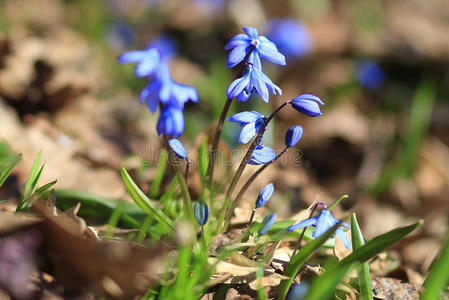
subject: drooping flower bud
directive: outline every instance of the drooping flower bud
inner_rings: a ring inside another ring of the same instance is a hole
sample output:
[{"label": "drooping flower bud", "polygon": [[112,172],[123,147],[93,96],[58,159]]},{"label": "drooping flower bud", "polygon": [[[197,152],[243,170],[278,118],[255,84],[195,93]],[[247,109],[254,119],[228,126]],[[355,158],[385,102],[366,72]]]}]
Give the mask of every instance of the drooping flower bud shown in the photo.
[{"label": "drooping flower bud", "polygon": [[181,158],[184,159],[187,157],[187,152],[185,148],[183,146],[181,142],[177,139],[170,139],[168,142],[168,143],[173,151]]},{"label": "drooping flower bud", "polygon": [[256,208],[259,208],[264,206],[268,201],[272,195],[274,191],[274,187],[273,183],[270,183],[263,188],[258,197],[256,201]]},{"label": "drooping flower bud", "polygon": [[209,211],[207,204],[201,201],[200,202],[196,202],[194,206],[194,214],[195,218],[201,226],[205,225],[206,224],[208,219]]},{"label": "drooping flower bud", "polygon": [[263,225],[262,229],[259,231],[259,235],[263,235],[267,233],[268,231],[273,225],[276,219],[276,213],[272,213],[268,215],[264,218],[264,219],[262,223]]},{"label": "drooping flower bud", "polygon": [[285,141],[285,145],[288,147],[292,147],[296,145],[301,138],[303,133],[303,129],[302,126],[297,125],[297,126],[290,127],[286,133]]},{"label": "drooping flower bud", "polygon": [[319,105],[324,105],[324,103],[319,97],[309,94],[303,94],[293,99],[291,105],[297,110],[302,113],[312,117],[320,116],[322,114]]}]

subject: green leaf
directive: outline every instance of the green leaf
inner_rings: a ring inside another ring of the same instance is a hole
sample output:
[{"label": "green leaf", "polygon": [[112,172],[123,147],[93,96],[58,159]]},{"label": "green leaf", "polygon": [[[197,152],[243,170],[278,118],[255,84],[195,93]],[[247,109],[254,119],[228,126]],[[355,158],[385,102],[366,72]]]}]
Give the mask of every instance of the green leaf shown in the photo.
[{"label": "green leaf", "polygon": [[151,197],[156,198],[159,194],[161,184],[164,176],[168,158],[167,150],[166,152],[165,150],[161,152],[161,154],[158,159],[158,165],[157,167],[155,176],[153,180],[150,192]]},{"label": "green leaf", "polygon": [[348,198],[349,196],[345,194],[346,195],[343,195],[328,207],[328,210],[332,210],[335,207],[344,199]]},{"label": "green leaf", "polygon": [[29,197],[33,194],[37,187],[37,185],[41,176],[43,171],[44,166],[43,164],[39,170],[41,152],[39,152],[36,157],[34,161],[33,165],[28,178],[22,195],[17,205],[16,212],[25,210],[29,207],[28,200]]},{"label": "green leaf", "polygon": [[340,223],[332,227],[325,233],[316,239],[307,243],[304,247],[300,249],[298,253],[291,259],[284,272],[284,276],[290,277],[288,280],[282,280],[278,288],[278,299],[285,299],[285,298],[292,283],[302,265],[312,256],[314,252],[318,249],[333,235],[335,231],[340,225]]},{"label": "green leaf", "polygon": [[209,161],[208,146],[208,141],[207,136],[202,142],[200,147],[199,150],[199,167],[201,179],[201,182],[204,184]]},{"label": "green leaf", "polygon": [[350,255],[339,262],[332,265],[321,275],[316,278],[311,284],[309,291],[304,299],[311,300],[319,300],[328,299],[332,297],[336,286],[343,278],[346,273],[354,263],[362,263],[376,255],[404,237],[408,234],[422,225],[423,221],[421,220],[416,223],[405,227],[395,229],[371,240],[356,250]]},{"label": "green leaf", "polygon": [[175,225],[173,221],[160,209],[144,194],[134,182],[130,176],[127,172],[125,168],[122,168],[121,173],[125,186],[128,192],[135,203],[145,212],[149,215],[153,216],[157,221],[166,225],[169,229],[174,229]]},{"label": "green leaf", "polygon": [[430,272],[425,281],[423,285],[424,290],[421,296],[420,300],[427,300],[440,299],[440,293],[445,287],[449,281],[449,233],[446,237],[446,241],[442,248],[438,257],[434,261],[430,269]]},{"label": "green leaf", "polygon": [[18,155],[8,159],[8,162],[6,162],[5,166],[1,168],[0,173],[0,187],[1,187],[8,177],[16,165],[21,159],[22,155],[20,154]]},{"label": "green leaf", "polygon": [[[360,293],[360,300],[372,300],[373,296],[371,284],[369,266],[369,262],[364,262],[361,267],[358,271],[359,287]],[[354,251],[356,251],[365,244],[365,242],[359,226],[357,220],[355,213],[353,213],[351,220],[351,230],[352,246]]]}]

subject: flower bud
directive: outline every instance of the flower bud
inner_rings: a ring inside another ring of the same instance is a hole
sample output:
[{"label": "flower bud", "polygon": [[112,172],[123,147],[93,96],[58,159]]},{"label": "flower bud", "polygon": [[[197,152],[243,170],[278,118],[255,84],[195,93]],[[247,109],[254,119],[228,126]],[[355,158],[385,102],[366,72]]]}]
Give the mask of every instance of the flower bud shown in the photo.
[{"label": "flower bud", "polygon": [[297,125],[297,126],[290,127],[286,133],[285,142],[286,147],[292,147],[296,145],[301,138],[303,133],[303,129],[302,126]]},{"label": "flower bud", "polygon": [[168,141],[168,143],[173,151],[181,158],[185,159],[187,156],[187,152],[185,148],[183,146],[181,142],[177,139],[172,139]]},{"label": "flower bud", "polygon": [[312,117],[320,116],[322,114],[320,110],[319,104],[324,106],[324,103],[321,99],[316,96],[309,94],[303,94],[293,99],[291,104],[295,109],[302,113]]},{"label": "flower bud", "polygon": [[273,183],[270,183],[263,188],[258,197],[256,201],[256,208],[259,208],[264,206],[268,201],[272,195],[274,191],[274,187]]},{"label": "flower bud", "polygon": [[267,233],[267,232],[273,225],[276,219],[276,213],[272,213],[268,215],[264,218],[264,219],[262,223],[263,225],[262,229],[259,231],[259,235],[263,235]]},{"label": "flower bud", "polygon": [[196,202],[194,206],[194,214],[195,218],[202,227],[206,223],[208,219],[209,211],[207,204],[201,201],[200,202]]}]

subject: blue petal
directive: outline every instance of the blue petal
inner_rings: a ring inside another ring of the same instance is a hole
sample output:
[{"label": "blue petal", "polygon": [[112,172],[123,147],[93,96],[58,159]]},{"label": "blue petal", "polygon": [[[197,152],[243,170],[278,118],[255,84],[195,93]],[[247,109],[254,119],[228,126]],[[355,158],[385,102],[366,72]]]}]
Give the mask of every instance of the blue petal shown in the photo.
[{"label": "blue petal", "polygon": [[290,128],[289,129],[286,134],[285,141],[285,145],[288,147],[292,147],[296,145],[301,138],[303,133],[303,129],[302,126],[297,125]]},{"label": "blue petal", "polygon": [[174,152],[181,158],[185,159],[187,156],[187,152],[185,148],[183,146],[181,142],[177,139],[172,139],[168,141],[168,143]]},{"label": "blue petal", "polygon": [[124,53],[118,57],[119,64],[120,63],[133,63],[141,61],[144,57],[146,53],[146,51],[142,50],[132,50],[134,51],[129,51]]},{"label": "blue petal", "polygon": [[328,217],[326,213],[325,214],[326,210],[322,210],[318,216],[317,217],[316,229],[315,230],[312,235],[315,238],[317,238],[323,234],[330,228],[329,226]]},{"label": "blue petal", "polygon": [[268,40],[268,39],[262,36],[259,38],[260,44],[258,48],[258,52],[259,52],[261,57],[266,59],[274,63],[281,65],[286,65],[286,61],[284,55],[281,54],[276,47],[276,45]]},{"label": "blue petal", "polygon": [[192,87],[187,85],[184,85],[173,82],[172,87],[172,97],[173,97],[183,106],[189,99],[193,102],[198,102],[198,94],[195,88]]},{"label": "blue petal", "polygon": [[250,82],[250,78],[251,70],[248,70],[248,71],[244,76],[233,81],[227,90],[227,95],[230,99],[234,98],[243,91],[244,88],[247,87]]},{"label": "blue petal", "polygon": [[225,46],[225,50],[229,50],[234,48],[238,46],[246,44],[248,46],[251,40],[247,35],[243,34],[238,34],[232,38]]},{"label": "blue petal", "polygon": [[254,49],[251,53],[249,57],[248,58],[248,63],[252,64],[254,67],[255,68],[259,70],[262,70],[261,60],[258,52],[257,49]]},{"label": "blue petal", "polygon": [[302,99],[298,97],[298,98],[293,99],[292,104],[293,107],[300,112],[309,116],[314,117],[320,116],[322,114],[319,106],[318,103],[312,100],[304,99]]},{"label": "blue petal", "polygon": [[257,165],[264,164],[273,160],[276,156],[276,154],[274,150],[267,146],[257,145],[248,163],[249,164],[253,165]]},{"label": "blue petal", "polygon": [[269,95],[267,87],[264,80],[262,78],[260,74],[261,73],[258,69],[253,69],[251,76],[251,82],[254,87],[264,102],[268,103],[269,99]]},{"label": "blue petal", "polygon": [[343,230],[342,228],[338,228],[335,233],[336,233],[337,237],[339,237],[341,241],[342,241],[344,245],[347,249],[351,249],[351,245],[349,240],[347,236]]},{"label": "blue petal", "polygon": [[158,66],[160,62],[160,56],[159,52],[155,49],[151,49],[147,51],[146,52],[146,53],[142,60],[140,61],[136,67],[136,75],[140,77],[143,77],[151,75],[156,69]]},{"label": "blue petal", "polygon": [[248,92],[247,89],[244,89],[238,96],[237,94],[237,98],[238,102],[245,102],[250,98],[251,94],[251,92]]},{"label": "blue petal", "polygon": [[321,105],[325,105],[325,103],[318,97],[314,95],[310,94],[303,94],[297,97],[298,98],[308,100],[312,100],[317,102]]},{"label": "blue petal", "polygon": [[239,135],[238,140],[240,143],[245,144],[249,142],[256,134],[255,122],[254,124],[253,122],[245,125],[241,130]]},{"label": "blue petal", "polygon": [[317,224],[316,223],[316,219],[314,218],[311,218],[304,220],[296,224],[292,225],[287,228],[287,232],[288,230],[289,232],[297,229],[306,227]]},{"label": "blue petal", "polygon": [[161,109],[161,113],[157,125],[157,131],[159,135],[163,134],[168,136],[177,137],[183,133],[184,129],[184,118],[182,110],[179,110],[169,106],[165,106]]},{"label": "blue petal", "polygon": [[276,91],[279,95],[282,95],[282,90],[276,85],[271,81],[271,79],[262,72],[260,72],[260,74],[262,78],[265,82],[270,92],[274,95],[276,95]]},{"label": "blue petal", "polygon": [[227,68],[232,68],[238,64],[242,61],[243,61],[250,48],[250,47],[246,46],[248,45],[242,44],[233,49],[228,55]]},{"label": "blue petal", "polygon": [[256,122],[258,119],[266,117],[264,115],[259,113],[255,111],[244,111],[234,115],[229,118],[228,117],[228,121],[233,122],[237,122],[241,124],[244,124],[252,122]]},{"label": "blue petal", "polygon": [[208,219],[209,211],[207,204],[201,201],[202,202],[196,202],[194,206],[194,214],[195,218],[201,226],[205,225]]},{"label": "blue petal", "polygon": [[264,219],[262,223],[264,225],[260,231],[259,230],[259,235],[263,235],[266,234],[268,230],[272,227],[276,219],[276,213],[272,213],[268,215],[264,218]]},{"label": "blue petal", "polygon": [[157,91],[158,87],[157,83],[153,83],[148,84],[141,92],[139,98],[140,102],[146,102],[148,108],[154,113],[156,110],[158,106],[159,102],[159,100],[157,96]]},{"label": "blue petal", "polygon": [[259,208],[264,206],[268,201],[271,197],[274,191],[274,187],[273,183],[270,183],[263,188],[258,197],[256,201],[256,208]]},{"label": "blue petal", "polygon": [[258,32],[256,28],[250,27],[243,27],[243,29],[248,36],[253,39],[257,39],[258,37]]}]

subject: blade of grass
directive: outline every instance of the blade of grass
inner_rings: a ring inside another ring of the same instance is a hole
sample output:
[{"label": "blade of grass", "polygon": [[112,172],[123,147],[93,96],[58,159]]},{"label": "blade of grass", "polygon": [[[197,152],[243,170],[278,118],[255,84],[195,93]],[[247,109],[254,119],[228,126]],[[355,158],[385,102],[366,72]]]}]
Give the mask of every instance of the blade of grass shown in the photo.
[{"label": "blade of grass", "polygon": [[43,170],[43,166],[39,169],[40,160],[41,156],[41,152],[39,151],[34,161],[28,178],[22,195],[19,201],[15,212],[20,211],[27,205],[25,203],[28,197],[32,194],[36,187],[41,174]]},{"label": "blade of grass", "polygon": [[201,179],[201,182],[204,183],[208,165],[209,161],[208,150],[208,141],[207,137],[206,137],[201,144],[200,148],[199,149],[199,167]]},{"label": "blade of grass", "polygon": [[113,211],[111,215],[107,224],[107,228],[105,232],[105,237],[109,238],[113,236],[114,230],[116,228],[119,221],[124,208],[124,203],[123,201],[119,201],[118,205],[116,207]]},{"label": "blade of grass", "polygon": [[[361,267],[358,271],[358,275],[360,295],[360,300],[372,300],[373,296],[370,277],[369,264],[368,262],[364,262]],[[366,243],[365,242],[359,226],[357,220],[355,213],[353,213],[351,220],[351,229],[352,247],[355,252]]]},{"label": "blade of grass", "polygon": [[19,155],[12,157],[5,165],[0,171],[0,188],[9,176],[13,169],[16,165],[21,159],[22,155],[20,153]]},{"label": "blade of grass", "polygon": [[285,299],[285,298],[292,283],[302,265],[312,256],[315,251],[319,248],[333,235],[335,231],[340,225],[339,223],[331,228],[325,233],[316,239],[308,243],[302,248],[298,252],[294,257],[292,257],[284,272],[284,276],[290,277],[288,280],[282,280],[278,288],[278,299]]},{"label": "blade of grass", "polygon": [[440,299],[440,293],[446,286],[449,281],[449,233],[446,237],[446,240],[441,250],[439,255],[432,264],[429,275],[427,277],[423,285],[424,290],[421,296],[421,300],[427,300]]},{"label": "blade of grass", "polygon": [[422,225],[423,221],[421,220],[413,224],[405,227],[398,228],[379,236],[367,242],[367,243],[356,250],[351,254],[339,262],[332,265],[321,275],[316,278],[312,282],[309,291],[304,299],[311,300],[318,300],[329,299],[332,295],[336,286],[343,278],[346,273],[353,264],[358,262],[362,263],[381,252],[413,231]]},{"label": "blade of grass", "polygon": [[150,196],[154,198],[156,198],[159,194],[161,184],[164,176],[167,163],[168,159],[168,156],[167,151],[164,150],[159,157],[158,164],[155,176],[153,180],[150,192]]},{"label": "blade of grass", "polygon": [[145,212],[149,215],[152,215],[159,222],[166,225],[169,228],[173,230],[175,226],[173,221],[160,209],[144,194],[134,182],[130,176],[127,172],[125,168],[122,168],[121,172],[122,178],[124,182],[126,188],[131,197],[138,206]]}]

